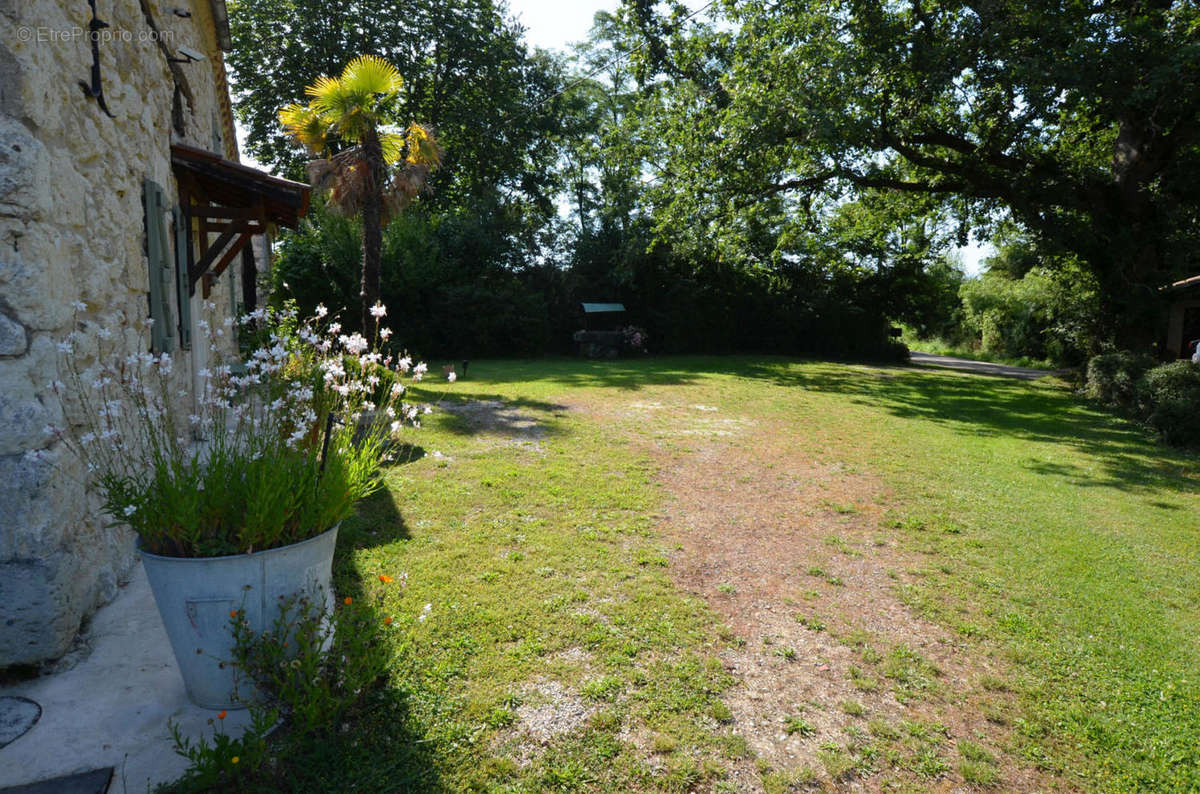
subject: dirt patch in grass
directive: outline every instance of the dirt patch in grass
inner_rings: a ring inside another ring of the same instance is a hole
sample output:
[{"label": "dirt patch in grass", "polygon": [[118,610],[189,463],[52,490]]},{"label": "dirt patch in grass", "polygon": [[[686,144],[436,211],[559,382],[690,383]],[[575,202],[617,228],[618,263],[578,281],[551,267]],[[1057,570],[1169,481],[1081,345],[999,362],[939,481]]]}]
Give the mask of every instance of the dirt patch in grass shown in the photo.
[{"label": "dirt patch in grass", "polygon": [[[1004,664],[988,656],[985,648],[917,615],[899,595],[930,561],[898,547],[900,529],[888,529],[884,516],[890,496],[877,479],[835,463],[821,463],[804,456],[788,438],[796,429],[756,419],[728,417],[717,426],[712,415],[689,406],[655,406],[655,420],[664,424],[659,442],[646,442],[669,496],[658,529],[670,552],[670,572],[679,586],[699,596],[724,617],[733,632],[722,660],[740,682],[724,695],[734,725],[756,753],[759,775],[736,769],[735,780],[774,791],[819,784],[839,790],[888,790],[899,787],[945,790],[992,786],[1016,792],[1071,788],[1034,769],[1013,754],[1009,715],[1015,713],[1015,701],[1006,690]],[[663,435],[705,436],[689,449],[661,441]]]},{"label": "dirt patch in grass", "polygon": [[[446,402],[441,405],[441,409],[460,418],[462,422],[462,430],[468,433],[499,436],[513,442],[539,442],[547,436],[546,423],[532,412],[499,400],[476,400],[463,402]],[[545,409],[557,411],[565,410],[565,406],[549,405]]]},{"label": "dirt patch in grass", "polygon": [[522,703],[516,710],[519,729],[529,738],[538,744],[544,745],[557,736],[579,729],[595,711],[595,707],[589,705],[578,695],[557,681],[543,679],[533,683],[522,692]]}]

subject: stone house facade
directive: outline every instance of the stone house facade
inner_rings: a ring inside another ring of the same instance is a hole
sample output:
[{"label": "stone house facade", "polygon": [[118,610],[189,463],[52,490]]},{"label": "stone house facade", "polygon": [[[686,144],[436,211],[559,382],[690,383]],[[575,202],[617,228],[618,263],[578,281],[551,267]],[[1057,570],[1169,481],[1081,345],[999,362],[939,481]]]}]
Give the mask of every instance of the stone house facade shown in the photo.
[{"label": "stone house facade", "polygon": [[98,321],[113,317],[154,318],[152,349],[173,353],[183,394],[207,359],[208,346],[194,343],[204,319],[214,325],[255,300],[251,240],[277,224],[291,225],[307,210],[308,188],[240,166],[223,58],[230,45],[224,0],[0,0],[0,668],[55,658],[68,650],[85,617],[112,598],[135,561],[133,533],[99,514],[82,484],[80,466],[44,428],[69,423],[50,387],[62,362],[56,345],[74,329],[80,315]]}]

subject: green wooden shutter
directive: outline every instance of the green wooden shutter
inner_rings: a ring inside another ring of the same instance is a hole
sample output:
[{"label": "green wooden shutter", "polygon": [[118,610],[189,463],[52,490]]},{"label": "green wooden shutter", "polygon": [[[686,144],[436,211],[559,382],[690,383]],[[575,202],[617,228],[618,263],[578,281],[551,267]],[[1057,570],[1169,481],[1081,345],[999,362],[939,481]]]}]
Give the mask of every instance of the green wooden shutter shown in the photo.
[{"label": "green wooden shutter", "polygon": [[146,239],[146,247],[148,262],[150,316],[153,321],[151,329],[151,351],[158,353],[170,353],[174,351],[175,329],[170,309],[170,295],[174,282],[174,274],[168,251],[168,240],[164,224],[165,196],[162,188],[149,179],[144,184],[144,200]]},{"label": "green wooden shutter", "polygon": [[191,326],[191,291],[188,268],[188,238],[191,232],[188,221],[181,208],[177,207],[173,209],[173,226],[175,234],[175,280],[179,311],[179,336],[181,350],[191,350],[190,334]]}]

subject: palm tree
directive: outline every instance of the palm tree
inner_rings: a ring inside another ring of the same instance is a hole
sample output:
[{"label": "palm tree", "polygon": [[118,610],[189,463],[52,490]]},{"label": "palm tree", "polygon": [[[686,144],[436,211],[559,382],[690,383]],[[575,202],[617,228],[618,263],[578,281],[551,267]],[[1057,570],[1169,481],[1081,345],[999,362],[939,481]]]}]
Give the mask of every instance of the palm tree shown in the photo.
[{"label": "palm tree", "polygon": [[288,105],[278,113],[286,132],[320,158],[308,163],[310,181],[316,190],[329,190],[329,205],[344,216],[362,215],[362,269],[360,295],[363,329],[368,338],[374,338],[379,319],[371,310],[379,303],[382,227],[396,214],[403,210],[425,187],[429,173],[441,163],[441,150],[430,130],[413,122],[405,130],[396,124],[398,102],[403,81],[398,69],[384,59],[373,55],[362,55],[348,63],[339,77],[321,76],[306,90],[310,103]]}]

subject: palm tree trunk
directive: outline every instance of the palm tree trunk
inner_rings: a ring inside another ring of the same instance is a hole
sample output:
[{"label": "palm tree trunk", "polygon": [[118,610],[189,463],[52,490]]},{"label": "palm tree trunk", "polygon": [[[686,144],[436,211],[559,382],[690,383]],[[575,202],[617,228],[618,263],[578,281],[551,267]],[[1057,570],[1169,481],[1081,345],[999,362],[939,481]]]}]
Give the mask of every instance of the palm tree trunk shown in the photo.
[{"label": "palm tree trunk", "polygon": [[362,145],[365,165],[368,170],[368,185],[362,211],[362,271],[360,297],[363,335],[374,340],[378,327],[378,321],[369,311],[380,299],[382,232],[382,193],[386,177],[385,164],[378,134],[371,128],[363,137]]}]

